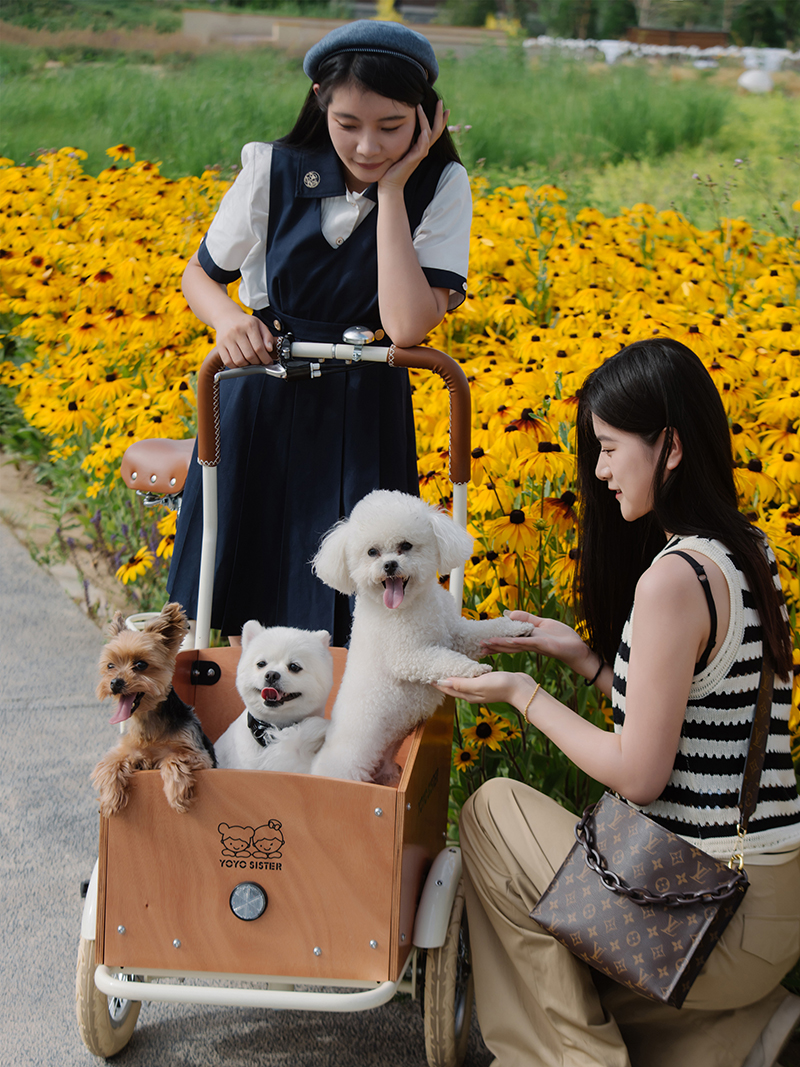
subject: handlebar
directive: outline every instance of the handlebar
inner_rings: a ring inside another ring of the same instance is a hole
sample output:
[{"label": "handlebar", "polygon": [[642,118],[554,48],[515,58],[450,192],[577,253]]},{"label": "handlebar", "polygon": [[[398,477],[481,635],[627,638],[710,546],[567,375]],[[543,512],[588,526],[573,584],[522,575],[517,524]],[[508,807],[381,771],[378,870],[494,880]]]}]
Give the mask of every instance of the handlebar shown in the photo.
[{"label": "handlebar", "polygon": [[[450,426],[449,473],[452,484],[464,484],[470,481],[471,400],[469,386],[463,370],[457,362],[441,351],[420,347],[401,349],[394,346],[385,347],[305,342],[292,342],[291,358],[313,361],[352,361],[387,362],[390,366],[429,370],[439,374],[447,386],[450,394]],[[218,351],[214,348],[204,361],[199,372],[197,393],[198,435],[198,461],[202,466],[216,467],[220,461],[219,382],[224,378],[262,374],[278,377],[287,377],[284,364],[227,369]]]}]

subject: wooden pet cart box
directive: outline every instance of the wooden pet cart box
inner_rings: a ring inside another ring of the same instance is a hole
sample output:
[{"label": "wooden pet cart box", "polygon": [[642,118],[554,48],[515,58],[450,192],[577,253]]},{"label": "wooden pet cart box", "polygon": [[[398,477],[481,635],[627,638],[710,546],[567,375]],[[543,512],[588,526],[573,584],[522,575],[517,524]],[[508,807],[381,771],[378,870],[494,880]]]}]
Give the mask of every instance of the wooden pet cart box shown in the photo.
[{"label": "wooden pet cart box", "polygon": [[[445,844],[453,707],[449,698],[426,724],[419,726],[405,741],[398,758],[403,771],[398,788],[314,776],[255,771],[211,770],[199,772],[195,800],[187,814],[178,814],[167,805],[159,771],[137,772],[128,806],[111,819],[101,819],[95,963],[131,970],[304,977],[322,984],[338,979],[380,982],[398,980],[411,950],[415,912],[427,870]],[[214,742],[243,708],[234,684],[239,649],[219,648],[180,653],[174,683],[178,696],[194,706],[210,739]],[[328,715],[344,668],[346,650],[333,649],[335,676]]]}]

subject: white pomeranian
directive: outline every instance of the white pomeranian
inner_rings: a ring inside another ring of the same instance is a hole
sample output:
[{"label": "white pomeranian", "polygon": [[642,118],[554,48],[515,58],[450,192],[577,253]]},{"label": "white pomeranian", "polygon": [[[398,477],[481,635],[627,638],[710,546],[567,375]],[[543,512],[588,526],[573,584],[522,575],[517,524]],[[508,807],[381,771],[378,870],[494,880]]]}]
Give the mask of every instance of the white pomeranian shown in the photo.
[{"label": "white pomeranian", "polygon": [[334,526],[324,538],[314,562],[315,573],[326,583],[344,594],[356,594],[351,640],[344,676],[332,712],[332,723],[323,747],[311,766],[312,774],[395,785],[400,774],[394,758],[403,739],[420,722],[428,718],[445,697],[431,683],[450,676],[475,677],[492,669],[477,662],[484,638],[527,635],[533,631],[532,624],[504,618],[477,621],[463,618],[451,595],[440,587],[437,577],[462,564],[472,550],[474,539],[448,516],[415,497],[396,491],[381,490],[370,493],[355,506],[349,518]]},{"label": "white pomeranian", "polygon": [[333,670],[329,633],[325,631],[309,631],[285,627],[266,628],[254,619],[245,623],[242,632],[242,649],[237,671],[236,686],[246,708],[220,737],[214,746],[219,768],[281,771],[289,773],[308,773],[313,759],[322,745],[329,724],[323,715],[332,684]]}]

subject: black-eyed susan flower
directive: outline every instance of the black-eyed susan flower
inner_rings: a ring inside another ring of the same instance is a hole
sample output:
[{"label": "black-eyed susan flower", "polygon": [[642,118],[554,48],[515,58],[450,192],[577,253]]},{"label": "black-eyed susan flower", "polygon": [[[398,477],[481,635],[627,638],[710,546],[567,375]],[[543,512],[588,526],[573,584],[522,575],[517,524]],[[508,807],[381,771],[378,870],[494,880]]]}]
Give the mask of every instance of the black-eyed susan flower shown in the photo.
[{"label": "black-eyed susan flower", "polygon": [[521,468],[524,475],[540,482],[544,480],[552,483],[564,476],[571,476],[574,469],[574,456],[566,452],[559,441],[538,441],[535,448],[530,451],[521,463]]},{"label": "black-eyed susan flower", "polygon": [[746,505],[752,505],[753,501],[766,502],[775,500],[781,490],[778,483],[765,472],[762,460],[757,457],[753,457],[744,464],[737,466],[734,472],[735,481],[740,498]]},{"label": "black-eyed susan flower", "polygon": [[574,529],[577,521],[576,507],[578,499],[572,490],[567,490],[558,497],[544,497],[541,502],[542,516],[563,535]]},{"label": "black-eyed susan flower", "polygon": [[135,161],[135,149],[127,144],[121,143],[106,150],[106,154],[116,161],[123,160],[133,162]]},{"label": "black-eyed susan flower", "polygon": [[550,576],[553,581],[557,596],[562,603],[571,604],[573,600],[574,579],[579,555],[579,550],[576,546],[567,551],[556,555],[550,561],[548,567]]},{"label": "black-eyed susan flower", "polygon": [[116,577],[125,584],[134,581],[153,566],[154,560],[152,551],[148,547],[143,546],[131,557],[120,566],[116,572]]},{"label": "black-eyed susan flower", "polygon": [[506,734],[504,724],[507,720],[502,719],[493,713],[485,711],[478,716],[475,724],[462,731],[463,740],[470,747],[476,749],[486,746],[495,751],[499,751]]},{"label": "black-eyed susan flower", "polygon": [[475,765],[477,761],[477,755],[475,749],[468,747],[456,748],[453,753],[453,765],[457,771],[464,771]]},{"label": "black-eyed susan flower", "polygon": [[508,514],[504,514],[495,519],[485,523],[485,529],[495,549],[500,550],[506,545],[511,553],[532,549],[538,543],[541,532],[536,526],[536,516],[522,508],[512,508]]}]

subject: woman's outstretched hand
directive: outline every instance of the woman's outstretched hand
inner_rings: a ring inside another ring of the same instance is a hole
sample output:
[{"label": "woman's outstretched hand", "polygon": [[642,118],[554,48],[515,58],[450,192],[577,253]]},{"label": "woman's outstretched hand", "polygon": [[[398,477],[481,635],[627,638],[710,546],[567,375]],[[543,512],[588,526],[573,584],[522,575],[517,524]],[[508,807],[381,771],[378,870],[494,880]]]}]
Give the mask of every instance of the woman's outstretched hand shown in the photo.
[{"label": "woman's outstretched hand", "polygon": [[531,635],[520,637],[502,637],[486,639],[481,643],[485,655],[503,652],[512,653],[523,651],[534,652],[560,661],[578,673],[590,678],[595,673],[598,663],[598,658],[575,631],[567,625],[556,620],[538,617],[523,611],[514,611],[508,616],[514,620],[531,622],[536,627]]},{"label": "woman's outstretched hand", "polygon": [[511,704],[521,709],[525,704],[536,683],[530,676],[524,673],[492,672],[473,678],[452,677],[435,682],[435,687],[446,694],[458,697],[472,703],[488,703],[503,702]]},{"label": "woman's outstretched hand", "polygon": [[419,134],[405,155],[390,167],[378,183],[379,191],[393,187],[402,189],[421,161],[426,157],[432,146],[444,132],[450,112],[444,110],[442,101],[438,100],[432,127],[421,105],[417,105],[417,114],[420,126]]}]

